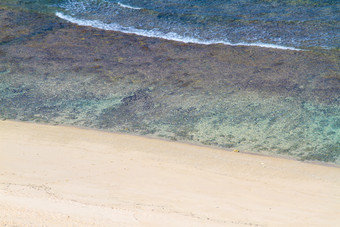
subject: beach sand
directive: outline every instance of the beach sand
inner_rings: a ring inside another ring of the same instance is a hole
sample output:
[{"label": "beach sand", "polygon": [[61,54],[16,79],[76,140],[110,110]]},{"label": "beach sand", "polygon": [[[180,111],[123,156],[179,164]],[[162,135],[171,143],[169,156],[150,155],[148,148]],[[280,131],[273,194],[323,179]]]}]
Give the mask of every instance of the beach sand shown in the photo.
[{"label": "beach sand", "polygon": [[0,121],[0,226],[340,226],[340,169],[336,167],[307,163],[291,160],[222,150],[154,139],[71,127],[46,125],[9,121]]}]

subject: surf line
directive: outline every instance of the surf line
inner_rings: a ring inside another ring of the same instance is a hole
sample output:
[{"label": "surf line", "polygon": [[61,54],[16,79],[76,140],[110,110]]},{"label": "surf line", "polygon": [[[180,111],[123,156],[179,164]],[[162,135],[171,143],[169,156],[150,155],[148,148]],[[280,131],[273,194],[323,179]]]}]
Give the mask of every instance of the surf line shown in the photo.
[{"label": "surf line", "polygon": [[233,43],[217,40],[205,41],[190,37],[185,37],[173,32],[165,33],[159,31],[147,30],[139,29],[131,27],[125,27],[120,25],[116,23],[107,24],[102,22],[98,20],[88,20],[75,18],[71,16],[64,14],[60,12],[56,12],[56,16],[69,22],[82,26],[87,26],[101,29],[106,30],[117,31],[129,34],[133,34],[147,37],[156,38],[161,38],[174,41],[186,43],[191,43],[207,45],[218,44],[222,44],[232,46],[251,46],[269,48],[287,50],[302,51],[302,49],[291,47],[282,46],[274,44],[258,43]]},{"label": "surf line", "polygon": [[119,2],[117,2],[118,5],[124,8],[133,9],[137,10],[141,10],[143,8],[135,7],[123,4]]}]

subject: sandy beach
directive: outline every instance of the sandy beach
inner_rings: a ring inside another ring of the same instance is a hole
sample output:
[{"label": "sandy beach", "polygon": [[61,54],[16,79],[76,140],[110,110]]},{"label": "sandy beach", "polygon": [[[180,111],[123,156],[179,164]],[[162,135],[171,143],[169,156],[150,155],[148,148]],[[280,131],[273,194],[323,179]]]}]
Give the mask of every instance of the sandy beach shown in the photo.
[{"label": "sandy beach", "polygon": [[285,159],[233,152],[179,143],[70,127],[45,125],[10,121],[0,121],[0,226],[340,226],[340,169],[336,167],[306,163]]},{"label": "sandy beach", "polygon": [[[90,22],[95,11],[106,22],[116,9],[120,9],[122,22],[142,13],[135,19],[149,18],[145,31],[152,31],[156,22],[182,21],[189,26],[196,24],[205,31],[201,23],[231,28],[229,23],[246,28],[260,25],[257,19],[249,24],[248,11],[244,8],[238,13],[245,21],[220,19],[210,6],[199,8],[210,1],[201,2],[195,11],[212,13],[210,17],[176,17],[172,19],[157,10],[169,8],[156,6],[156,11],[128,8],[112,1],[33,1],[3,0],[0,5],[0,227],[9,226],[194,226],[340,226],[340,67],[340,49],[334,45],[336,20],[326,23],[324,18],[314,25],[302,17],[302,8],[309,16],[316,6],[314,2],[289,8],[299,10],[297,24],[303,27],[301,35],[286,28],[293,26],[292,19],[274,21],[271,13],[260,27],[262,35],[263,26],[284,33],[274,35],[276,41],[259,46],[251,37],[251,43],[214,43],[189,42],[165,36],[149,36],[127,30],[113,29],[84,21],[73,13],[80,7],[70,2],[88,2]],[[282,38],[296,41],[296,37],[303,37],[303,50],[271,46]],[[327,18],[336,18],[329,5],[318,0],[321,12],[326,12]],[[330,34],[329,42],[323,32],[320,40],[313,34],[324,27]],[[309,49],[305,35],[310,29],[313,33]],[[251,35],[243,29],[238,42]],[[254,0],[254,7],[261,11],[265,9]],[[265,7],[277,1],[262,1]],[[224,13],[229,7],[218,6]],[[331,44],[328,50],[322,43]],[[299,19],[309,22],[304,26]],[[274,24],[268,24],[268,17]]]}]

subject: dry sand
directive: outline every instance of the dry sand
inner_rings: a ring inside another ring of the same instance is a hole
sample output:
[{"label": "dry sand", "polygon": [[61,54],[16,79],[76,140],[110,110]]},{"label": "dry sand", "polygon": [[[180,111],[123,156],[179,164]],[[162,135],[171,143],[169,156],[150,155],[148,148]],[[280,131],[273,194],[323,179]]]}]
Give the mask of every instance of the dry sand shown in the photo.
[{"label": "dry sand", "polygon": [[291,160],[246,154],[153,139],[69,127],[44,125],[9,121],[0,121],[0,226],[228,226],[340,226],[340,168],[300,162]]}]

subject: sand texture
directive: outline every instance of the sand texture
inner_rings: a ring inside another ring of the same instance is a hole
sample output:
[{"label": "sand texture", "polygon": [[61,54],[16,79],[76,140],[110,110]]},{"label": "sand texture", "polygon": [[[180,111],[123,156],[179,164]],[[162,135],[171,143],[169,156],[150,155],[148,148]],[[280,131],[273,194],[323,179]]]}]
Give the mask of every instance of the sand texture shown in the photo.
[{"label": "sand texture", "polygon": [[0,226],[340,226],[340,168],[300,162],[292,160],[225,151],[215,149],[153,139],[61,126],[52,126],[9,121],[0,121]]}]

